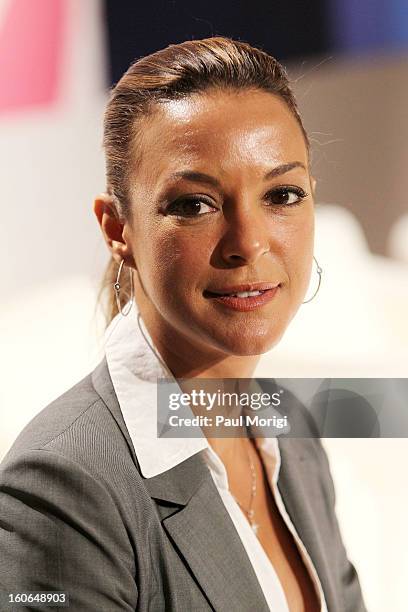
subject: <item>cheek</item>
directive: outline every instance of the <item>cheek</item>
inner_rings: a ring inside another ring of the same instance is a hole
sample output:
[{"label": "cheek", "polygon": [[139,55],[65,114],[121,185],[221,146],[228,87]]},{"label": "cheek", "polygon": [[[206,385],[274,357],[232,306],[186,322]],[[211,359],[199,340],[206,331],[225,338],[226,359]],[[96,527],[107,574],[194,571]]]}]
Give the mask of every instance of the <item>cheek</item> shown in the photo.
[{"label": "cheek", "polygon": [[313,208],[309,207],[297,215],[290,219],[283,219],[275,228],[276,247],[280,250],[280,253],[287,277],[287,282],[292,291],[300,294],[307,287],[309,279],[313,254],[314,242],[314,221]]},{"label": "cheek", "polygon": [[306,290],[309,282],[314,248],[314,219],[312,215],[304,217],[301,221],[294,226],[288,240],[287,249],[287,265],[290,282],[298,286],[300,293]]},{"label": "cheek", "polygon": [[155,246],[150,251],[149,255],[141,256],[145,264],[142,268],[142,273],[153,294],[168,296],[187,293],[198,284],[208,268],[208,250],[205,246],[206,242],[203,237],[186,235],[186,232],[162,231],[156,234],[154,241]]}]

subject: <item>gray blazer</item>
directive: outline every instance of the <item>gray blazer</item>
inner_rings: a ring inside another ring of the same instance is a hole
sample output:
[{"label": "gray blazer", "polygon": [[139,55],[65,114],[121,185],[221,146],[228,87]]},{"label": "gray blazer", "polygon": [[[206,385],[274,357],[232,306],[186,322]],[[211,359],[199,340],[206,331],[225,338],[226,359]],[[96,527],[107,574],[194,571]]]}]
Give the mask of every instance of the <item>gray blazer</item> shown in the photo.
[{"label": "gray blazer", "polygon": [[[249,559],[200,452],[168,471],[151,478],[143,478],[139,472],[137,459],[117,401],[105,359],[93,372],[42,411],[26,426],[1,464],[0,477],[0,591],[65,591],[69,596],[70,608],[73,612],[166,611],[268,612],[268,607]],[[334,491],[326,456],[318,439],[286,439],[280,441],[282,463],[278,485],[289,514],[317,569],[330,612],[361,612],[365,610],[355,569],[346,556],[334,511]],[[31,603],[27,610],[47,609]]]}]

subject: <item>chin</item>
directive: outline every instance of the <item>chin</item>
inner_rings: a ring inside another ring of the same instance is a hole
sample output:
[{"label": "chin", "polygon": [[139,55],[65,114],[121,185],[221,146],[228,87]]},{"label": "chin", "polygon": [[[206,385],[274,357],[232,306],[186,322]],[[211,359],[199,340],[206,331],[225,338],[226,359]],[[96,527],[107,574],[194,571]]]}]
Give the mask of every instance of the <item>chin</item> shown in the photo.
[{"label": "chin", "polygon": [[217,348],[221,349],[224,353],[235,356],[251,356],[262,355],[270,350],[279,343],[284,333],[285,329],[275,329],[272,334],[270,329],[267,333],[251,333],[247,329],[247,333],[241,332],[234,335],[217,339]]}]

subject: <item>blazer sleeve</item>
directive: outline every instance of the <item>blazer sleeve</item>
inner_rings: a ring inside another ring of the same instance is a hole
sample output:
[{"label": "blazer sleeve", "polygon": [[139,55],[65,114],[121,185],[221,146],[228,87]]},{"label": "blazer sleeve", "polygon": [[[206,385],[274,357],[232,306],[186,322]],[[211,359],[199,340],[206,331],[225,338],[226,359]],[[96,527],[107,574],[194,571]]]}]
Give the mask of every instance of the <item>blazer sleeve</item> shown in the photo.
[{"label": "blazer sleeve", "polygon": [[321,467],[324,481],[325,497],[327,501],[329,514],[331,518],[332,528],[331,536],[333,544],[333,563],[337,570],[337,576],[339,581],[343,603],[342,611],[347,612],[367,612],[363,597],[357,572],[353,564],[348,558],[347,553],[342,538],[335,509],[336,500],[334,485],[326,452],[323,447],[319,438],[314,439],[319,458],[318,460]]},{"label": "blazer sleeve", "polygon": [[[25,451],[0,467],[0,590],[4,592],[63,591],[68,595],[70,609],[80,612],[94,610],[108,610],[112,612],[134,612],[137,606],[138,594],[136,583],[135,555],[119,510],[106,486],[81,465],[70,459],[52,451],[43,449]],[[40,604],[30,604],[23,608],[29,610],[41,610]]]}]

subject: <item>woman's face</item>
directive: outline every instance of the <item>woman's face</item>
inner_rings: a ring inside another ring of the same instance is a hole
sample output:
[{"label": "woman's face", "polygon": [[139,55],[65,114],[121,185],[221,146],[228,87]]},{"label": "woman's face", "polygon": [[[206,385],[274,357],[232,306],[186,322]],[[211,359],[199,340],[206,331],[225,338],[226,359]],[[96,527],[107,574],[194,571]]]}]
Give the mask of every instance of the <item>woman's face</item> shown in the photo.
[{"label": "woman's face", "polygon": [[[312,189],[306,145],[299,125],[283,101],[274,95],[260,91],[228,92],[212,91],[162,105],[143,123],[140,156],[130,173],[129,191],[132,215],[123,233],[136,261],[139,279],[137,293],[138,303],[143,302],[143,313],[153,326],[198,348],[227,355],[260,355],[277,343],[303,300],[308,286],[313,254],[314,222]],[[261,290],[261,295],[222,298],[221,294],[242,293],[243,289]]]}]

